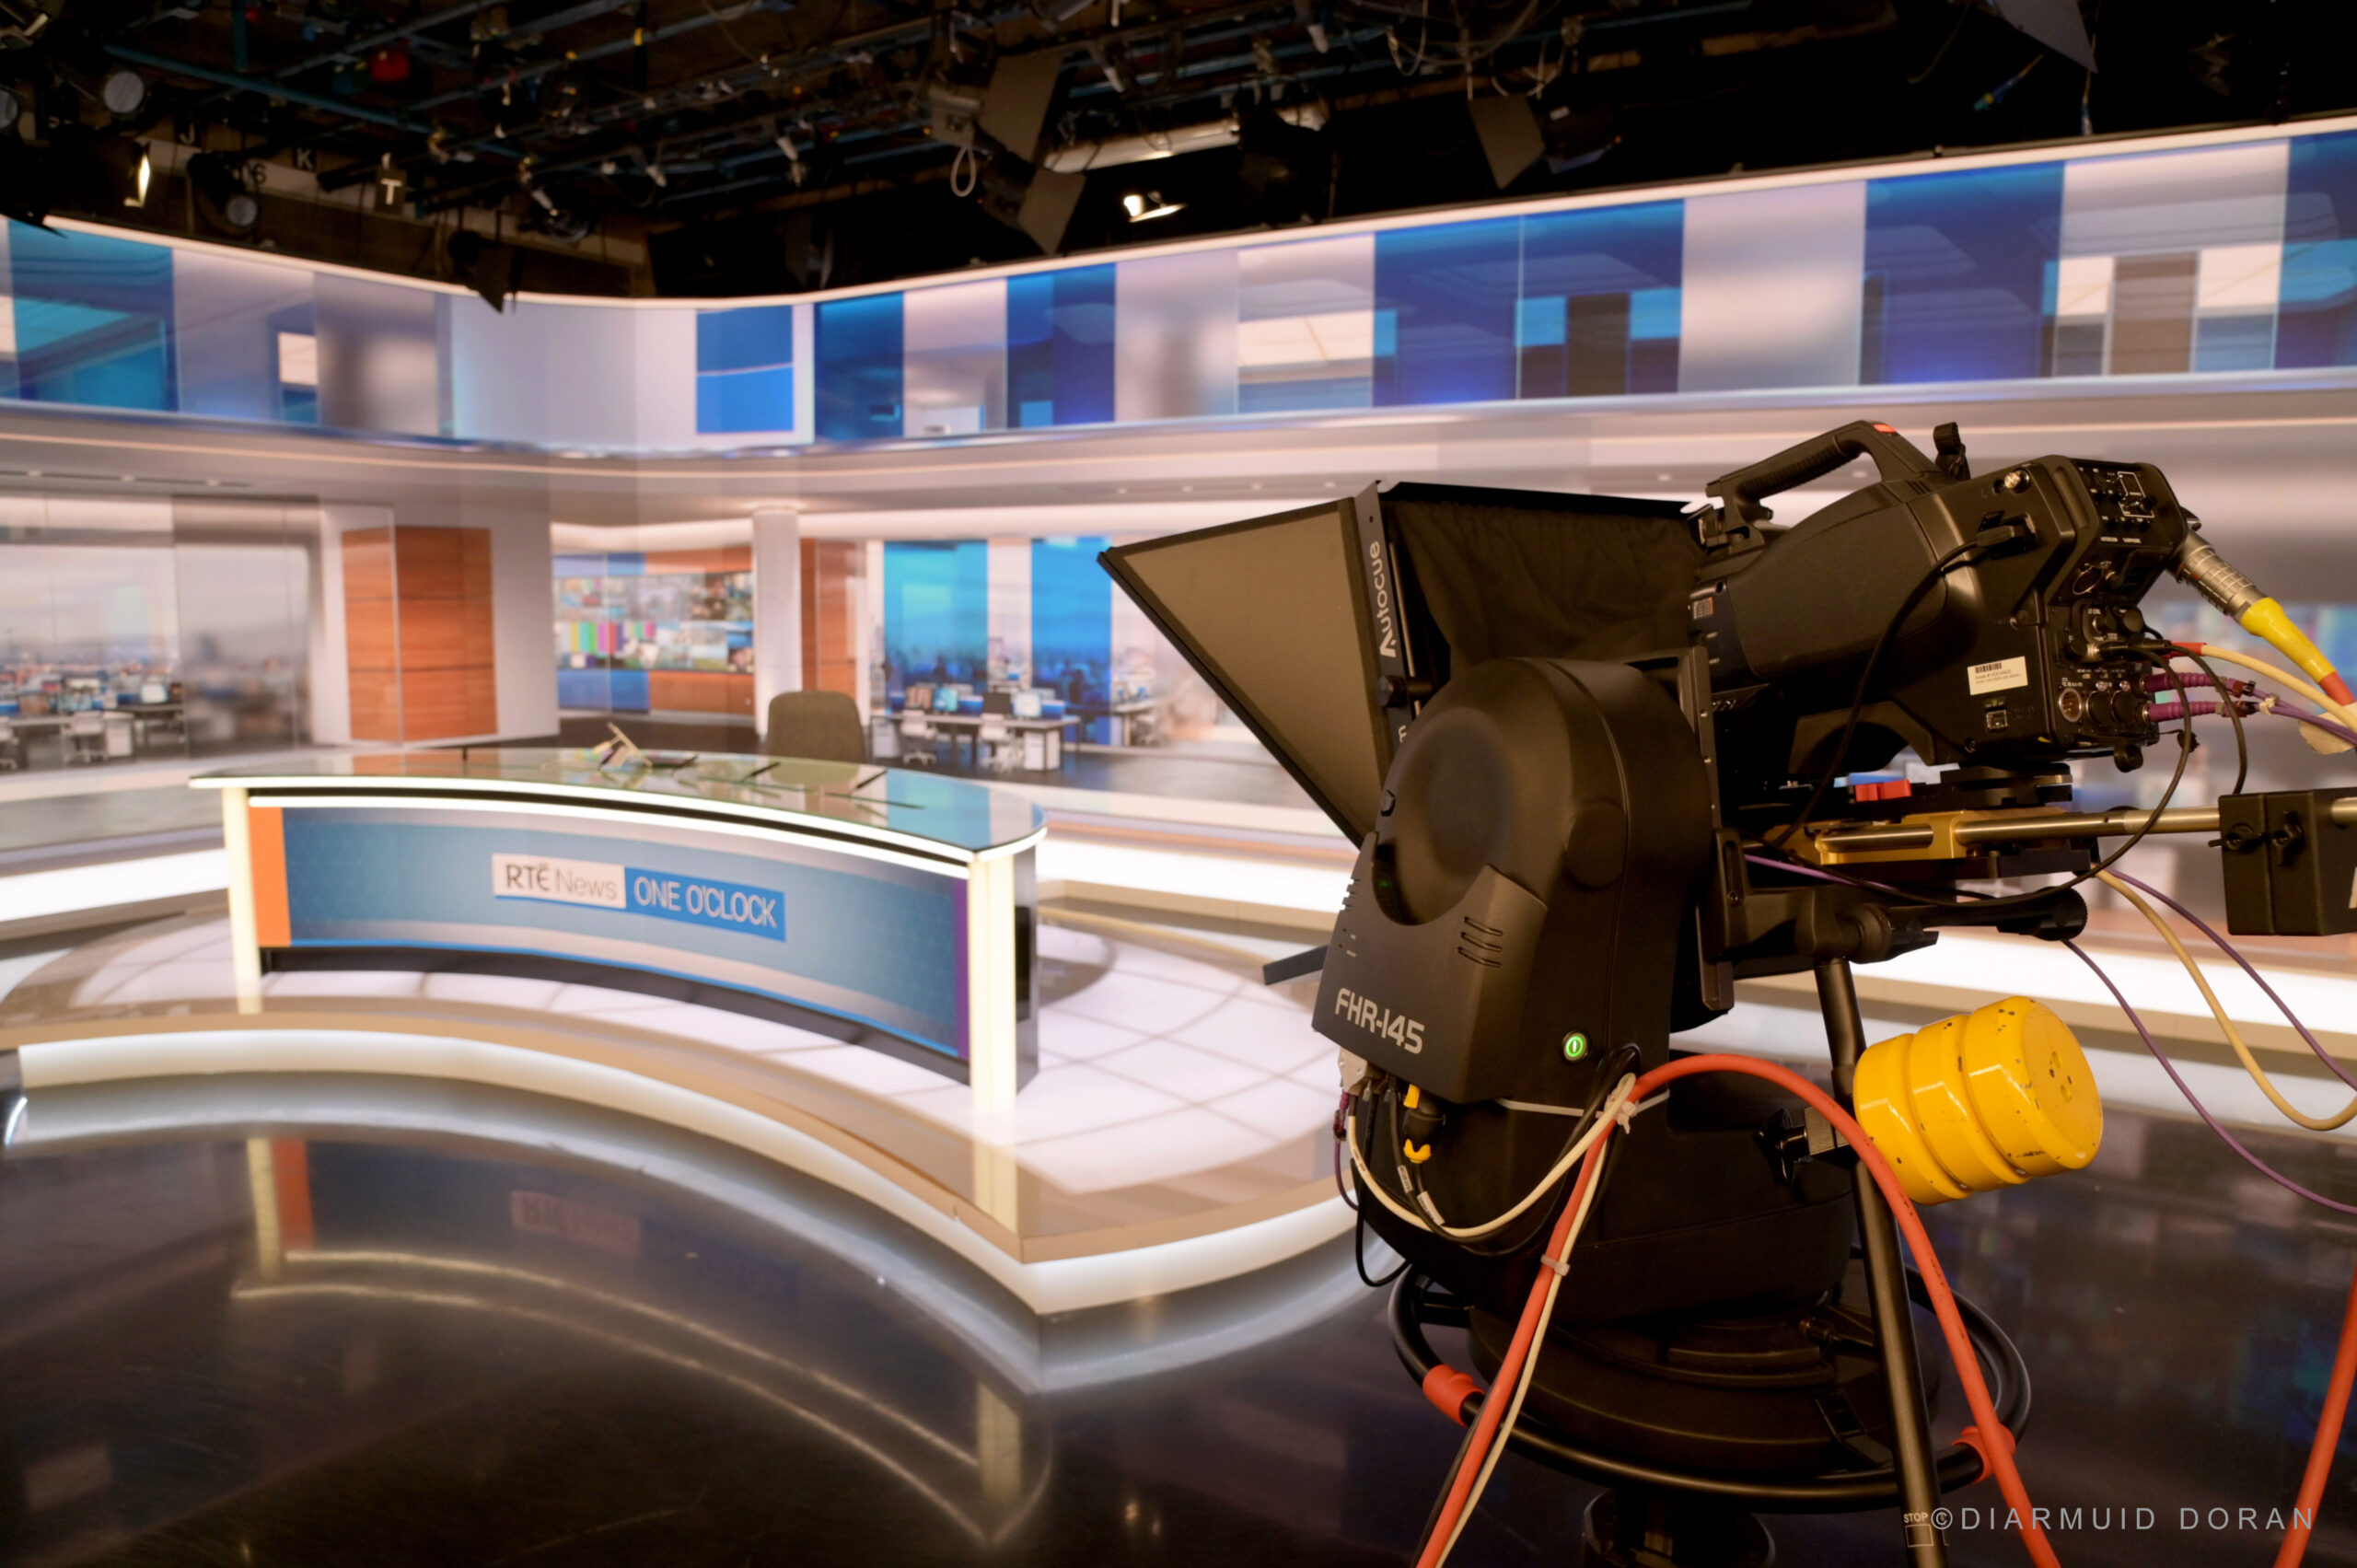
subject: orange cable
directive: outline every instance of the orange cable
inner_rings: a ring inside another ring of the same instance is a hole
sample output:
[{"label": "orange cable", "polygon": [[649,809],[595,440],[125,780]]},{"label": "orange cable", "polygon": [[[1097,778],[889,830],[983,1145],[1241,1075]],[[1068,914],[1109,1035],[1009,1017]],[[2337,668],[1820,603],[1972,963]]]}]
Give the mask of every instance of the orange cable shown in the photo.
[{"label": "orange cable", "polygon": [[2305,1553],[2328,1479],[2351,1396],[2352,1381],[2357,1379],[2357,1280],[2352,1280],[2351,1292],[2318,1426],[2297,1497],[2292,1522],[2275,1562],[2275,1568],[2297,1568]]},{"label": "orange cable", "polygon": [[[2023,1539],[2025,1550],[2038,1568],[2061,1568],[2039,1524],[2013,1457],[2014,1436],[1998,1420],[1986,1380],[1945,1274],[1913,1203],[1884,1157],[1854,1119],[1826,1092],[1785,1068],[1758,1059],[1724,1054],[1705,1054],[1678,1059],[1641,1076],[1627,1099],[1637,1105],[1678,1078],[1724,1071],[1760,1078],[1803,1099],[1822,1113],[1846,1141],[1882,1191],[1925,1285],[1973,1415],[1974,1447],[1998,1483]],[[2298,1568],[2305,1554],[2357,1376],[2357,1279],[2353,1279],[2333,1371],[2295,1507],[2274,1568]],[[1549,1280],[1542,1265],[1513,1341],[1499,1368],[1450,1492],[1418,1562],[1418,1568],[1436,1568],[1509,1400],[1495,1396],[1512,1388],[1528,1353]],[[1586,1156],[1573,1193],[1550,1237],[1546,1255],[1557,1256],[1587,1186],[1592,1182],[1615,1130],[1608,1128]]]}]

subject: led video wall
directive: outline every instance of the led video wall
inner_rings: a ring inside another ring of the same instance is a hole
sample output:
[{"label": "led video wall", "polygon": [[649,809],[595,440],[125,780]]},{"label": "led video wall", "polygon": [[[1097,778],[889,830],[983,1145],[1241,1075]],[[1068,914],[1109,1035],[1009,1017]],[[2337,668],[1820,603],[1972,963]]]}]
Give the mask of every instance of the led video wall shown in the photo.
[{"label": "led video wall", "polygon": [[2177,138],[2070,159],[2014,155],[1693,186],[1674,199],[1558,201],[1448,221],[1334,225],[914,287],[714,308],[610,301],[518,302],[503,315],[466,292],[321,271],[265,255],[10,225],[0,235],[0,396],[34,403],[133,410],[550,448],[655,453],[903,438],[1190,418],[1843,387],[2264,373],[2357,364],[2357,130]]}]

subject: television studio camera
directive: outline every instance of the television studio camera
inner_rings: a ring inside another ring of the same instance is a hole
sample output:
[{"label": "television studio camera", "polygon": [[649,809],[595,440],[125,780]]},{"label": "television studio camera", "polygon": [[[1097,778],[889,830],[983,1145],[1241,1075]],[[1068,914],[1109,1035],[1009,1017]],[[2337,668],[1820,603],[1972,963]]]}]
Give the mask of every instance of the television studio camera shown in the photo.
[{"label": "television studio camera", "polygon": [[[1994,1473],[2015,1500],[2011,1432],[2028,1406],[2028,1370],[1995,1323],[1949,1293],[1919,1228],[1898,1252],[1913,1207],[2085,1166],[2100,1140],[2101,1114],[2084,1054],[2050,1010],[2016,997],[1867,1050],[1851,972],[1967,925],[2066,941],[2085,924],[2082,889],[2149,833],[2196,831],[2219,839],[2233,932],[2329,934],[2357,929],[2357,789],[2229,795],[2213,807],[2175,807],[2197,713],[2247,700],[2209,661],[2247,657],[2160,640],[2139,604],[2169,573],[2300,667],[2319,736],[2353,722],[2349,688],[2277,606],[2217,555],[2154,466],[2047,457],[1974,475],[1953,424],[1927,456],[1887,425],[1857,422],[1714,481],[1706,505],[1404,483],[1316,507],[1109,550],[1103,564],[1360,850],[1330,944],[1295,968],[1322,967],[1315,1026],[1342,1048],[1346,1136],[1362,1220],[1407,1262],[1390,1303],[1394,1340],[1430,1399],[1469,1431],[1418,1562],[1440,1562],[1506,1446],[1606,1487],[1587,1516],[1583,1562],[1598,1566],[1764,1564],[1773,1551],[1757,1514],[1899,1507],[1908,1562],[1945,1561],[1932,1515],[1940,1493]],[[1745,1058],[1676,1055],[1669,1040],[1732,1008],[1740,979],[1814,970],[1837,1098]],[[2108,758],[2128,771],[2173,737],[2175,772],[2156,809],[2073,812],[2072,760]],[[1963,1442],[1935,1455],[1927,1427],[1942,1369],[1918,1348],[1909,1299],[1934,1308],[1976,1423]],[[1864,458],[1878,479],[1788,528],[1764,502]],[[1491,1394],[1433,1353],[1425,1329],[1462,1326]],[[1912,782],[1860,780],[1910,753]]]}]

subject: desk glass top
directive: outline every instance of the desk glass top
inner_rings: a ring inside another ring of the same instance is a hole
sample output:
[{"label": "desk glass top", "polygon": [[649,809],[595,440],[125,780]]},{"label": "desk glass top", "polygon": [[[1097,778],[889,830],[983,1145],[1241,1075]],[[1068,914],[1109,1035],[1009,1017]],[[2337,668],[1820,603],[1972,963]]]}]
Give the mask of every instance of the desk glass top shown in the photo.
[{"label": "desk glass top", "polygon": [[364,787],[373,784],[425,792],[476,788],[603,792],[774,813],[840,827],[882,830],[977,854],[1026,838],[1039,831],[1045,819],[1036,807],[1011,792],[963,780],[881,766],[719,753],[655,753],[658,766],[628,760],[600,767],[596,752],[581,749],[473,748],[380,753],[344,753],[212,772],[191,781],[196,787]]}]

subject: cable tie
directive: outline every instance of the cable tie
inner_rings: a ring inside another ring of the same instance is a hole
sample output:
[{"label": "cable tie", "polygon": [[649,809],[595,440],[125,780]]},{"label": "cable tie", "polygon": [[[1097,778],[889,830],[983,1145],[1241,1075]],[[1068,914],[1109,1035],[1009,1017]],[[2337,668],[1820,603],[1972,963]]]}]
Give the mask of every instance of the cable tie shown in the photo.
[{"label": "cable tie", "polygon": [[1659,1094],[1644,1101],[1632,1103],[1624,1102],[1615,1114],[1615,1119],[1623,1132],[1630,1131],[1633,1116],[1666,1104],[1670,1093],[1666,1089]]},{"label": "cable tie", "polygon": [[1542,1252],[1538,1260],[1541,1265],[1550,1270],[1560,1278],[1568,1277],[1568,1265],[1566,1261]]}]

